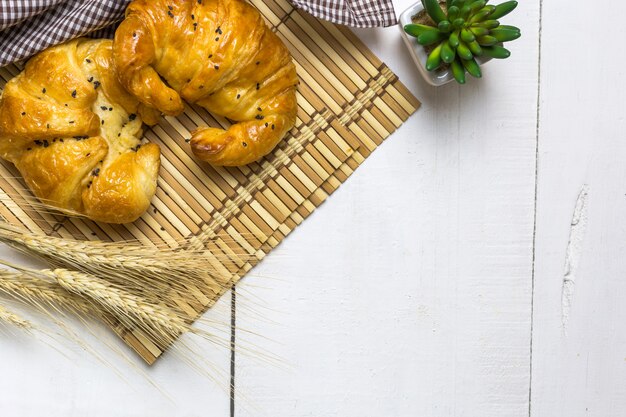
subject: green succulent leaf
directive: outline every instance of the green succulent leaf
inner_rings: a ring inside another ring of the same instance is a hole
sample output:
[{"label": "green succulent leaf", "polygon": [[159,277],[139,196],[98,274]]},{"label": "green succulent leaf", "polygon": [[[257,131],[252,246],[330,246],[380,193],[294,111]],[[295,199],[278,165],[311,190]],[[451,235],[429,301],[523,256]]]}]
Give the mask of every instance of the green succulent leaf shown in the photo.
[{"label": "green succulent leaf", "polygon": [[457,52],[458,56],[465,60],[468,60],[473,58],[473,54],[469,48],[462,40],[457,48]]},{"label": "green succulent leaf", "polygon": [[470,27],[470,29],[469,29],[475,37],[479,37],[487,35],[490,33],[489,29],[488,29],[481,27]]},{"label": "green succulent leaf", "polygon": [[431,26],[424,25],[418,24],[409,24],[404,26],[404,29],[406,33],[414,37],[417,37],[424,33],[431,32],[440,32],[437,30],[438,29]]},{"label": "green succulent leaf", "polygon": [[443,61],[444,62],[449,64],[453,62],[455,60],[456,54],[455,49],[452,45],[451,46],[449,41],[447,42],[443,42],[442,44],[441,57]]},{"label": "green succulent leaf", "polygon": [[460,15],[460,8],[454,5],[448,8],[448,20],[452,22],[453,21]]},{"label": "green succulent leaf", "polygon": [[486,0],[477,0],[470,4],[470,6],[471,12],[476,12],[486,6],[487,2]]},{"label": "green succulent leaf", "polygon": [[465,70],[463,65],[458,58],[451,63],[451,69],[454,77],[456,81],[460,84],[466,84]]},{"label": "green succulent leaf", "polygon": [[480,27],[488,29],[494,29],[500,26],[500,22],[496,20],[486,20],[481,22],[472,24],[471,26],[474,27]]},{"label": "green succulent leaf", "polygon": [[517,7],[518,3],[517,1],[508,1],[506,2],[501,4],[495,7],[495,10],[492,15],[492,19],[499,19],[505,16],[511,12]]},{"label": "green succulent leaf", "polygon": [[442,20],[444,21],[439,22],[438,27],[439,31],[443,33],[448,33],[450,32],[452,28],[452,24],[447,20]]},{"label": "green succulent leaf", "polygon": [[491,16],[495,9],[495,7],[490,5],[485,6],[485,7],[475,14],[469,19],[469,23],[471,24],[481,22],[485,20],[489,17],[491,20]]},{"label": "green succulent leaf", "polygon": [[457,48],[460,42],[459,35],[460,35],[460,31],[456,31],[450,34],[449,38],[449,42],[451,46],[455,49]]},{"label": "green succulent leaf", "polygon": [[473,59],[467,60],[463,60],[462,63],[465,69],[471,75],[476,78],[481,78],[482,74],[479,66],[475,59],[471,58]]},{"label": "green succulent leaf", "polygon": [[447,17],[440,6],[438,0],[423,0],[424,6],[428,14],[433,20],[434,22],[438,24],[442,21],[447,20]]},{"label": "green succulent leaf", "polygon": [[486,56],[497,59],[505,59],[509,57],[511,52],[507,49],[503,47],[496,45],[493,46],[490,46],[482,47],[483,53]]},{"label": "green succulent leaf", "polygon": [[440,41],[444,38],[444,34],[443,34],[437,30],[433,31],[435,32],[425,32],[421,34],[417,37],[417,42],[422,45],[424,46],[428,46],[436,43]]},{"label": "green succulent leaf", "polygon": [[497,40],[494,36],[487,35],[487,36],[478,37],[477,39],[478,43],[482,46],[492,46],[499,42]]},{"label": "green succulent leaf", "polygon": [[461,8],[460,17],[466,20],[469,18],[471,11],[471,9],[469,5],[467,4]]},{"label": "green succulent leaf", "polygon": [[514,40],[519,38],[522,34],[517,30],[508,29],[501,26],[498,28],[490,31],[490,35],[495,38],[499,42],[506,42]]},{"label": "green succulent leaf", "polygon": [[426,64],[426,68],[428,71],[432,71],[439,67],[441,63],[442,57],[442,50],[443,46],[447,44],[447,42],[443,42],[437,46],[430,54],[427,59]]},{"label": "green succulent leaf", "polygon": [[481,47],[476,40],[468,43],[468,46],[470,50],[475,57],[484,55]]},{"label": "green succulent leaf", "polygon": [[462,40],[467,43],[472,42],[476,39],[475,38],[474,34],[470,31],[464,28],[462,28],[460,33],[461,37]]},{"label": "green succulent leaf", "polygon": [[455,29],[459,29],[463,27],[465,25],[465,21],[463,18],[459,17],[453,21],[453,26]]}]

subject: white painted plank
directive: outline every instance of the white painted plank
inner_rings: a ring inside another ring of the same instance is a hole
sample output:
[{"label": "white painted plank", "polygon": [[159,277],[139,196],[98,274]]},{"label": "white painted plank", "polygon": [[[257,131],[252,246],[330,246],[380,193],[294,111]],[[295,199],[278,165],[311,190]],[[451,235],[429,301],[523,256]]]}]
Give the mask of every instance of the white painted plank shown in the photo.
[{"label": "white painted plank", "polygon": [[571,417],[585,416],[614,417],[626,415],[626,302],[626,256],[626,173],[623,160],[626,153],[626,129],[623,104],[626,100],[626,85],[623,80],[625,58],[612,47],[600,47],[592,34],[606,32],[614,39],[623,39],[626,34],[621,18],[626,12],[624,2],[609,0],[602,3],[602,19],[587,7],[565,7],[557,2],[544,1],[543,12],[539,169],[533,339],[532,416]]},{"label": "white painted plank", "polygon": [[[244,339],[280,356],[288,369],[275,368],[248,357],[237,355],[237,416],[473,416],[528,416],[532,249],[534,202],[538,27],[538,1],[524,1],[507,22],[521,26],[525,35],[511,46],[514,56],[507,62],[492,62],[485,69],[485,78],[462,87],[451,85],[436,90],[424,85],[402,44],[397,27],[357,32],[423,102],[423,108],[363,164],[341,188],[254,271],[278,280],[247,277],[240,289],[261,299],[269,308],[261,314],[274,325],[242,311],[261,301],[238,299],[238,324],[273,340],[269,342],[246,335]],[[409,6],[410,1],[396,1],[397,13]]]}]

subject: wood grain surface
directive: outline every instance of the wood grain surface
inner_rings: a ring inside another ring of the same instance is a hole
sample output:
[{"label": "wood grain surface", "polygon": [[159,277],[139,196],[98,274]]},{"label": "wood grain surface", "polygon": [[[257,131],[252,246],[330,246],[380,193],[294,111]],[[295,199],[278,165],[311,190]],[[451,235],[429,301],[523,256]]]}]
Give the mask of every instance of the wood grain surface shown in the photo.
[{"label": "wood grain surface", "polygon": [[[611,46],[626,35],[621,20],[626,7],[615,0],[604,1],[602,20],[581,4],[525,0],[506,22],[521,27],[524,36],[510,45],[513,55],[507,62],[492,61],[484,68],[484,80],[434,89],[424,83],[405,50],[397,28],[355,30],[356,35],[395,72],[410,91],[422,100],[422,108],[380,146],[338,190],[238,284],[236,300],[236,353],[199,341],[199,351],[215,368],[215,383],[195,374],[173,351],[151,368],[138,364],[169,397],[154,388],[115,354],[103,352],[102,357],[122,372],[123,377],[72,343],[65,357],[32,337],[16,334],[1,339],[0,412],[13,416],[128,416],[419,417],[613,417],[626,415],[626,331],[625,327],[626,173],[621,160],[625,152],[623,56],[584,34],[607,30]],[[230,324],[232,298],[227,293],[205,317]],[[101,340],[125,349],[105,328],[96,328]],[[412,0],[395,0],[397,14],[411,5]],[[266,363],[259,354],[278,355],[279,365]],[[230,400],[229,383],[234,376],[236,396]],[[0,255],[16,256],[3,247]]]}]

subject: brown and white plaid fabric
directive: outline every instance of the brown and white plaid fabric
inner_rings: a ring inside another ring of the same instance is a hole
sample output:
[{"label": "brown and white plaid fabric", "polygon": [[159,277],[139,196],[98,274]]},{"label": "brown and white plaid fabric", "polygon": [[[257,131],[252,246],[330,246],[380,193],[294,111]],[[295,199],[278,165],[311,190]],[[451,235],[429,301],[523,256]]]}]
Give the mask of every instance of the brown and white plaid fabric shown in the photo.
[{"label": "brown and white plaid fabric", "polygon": [[[130,0],[0,0],[0,67],[26,58],[52,45],[84,35],[103,37],[111,36],[116,23],[122,20],[125,9]],[[397,21],[391,0],[291,0],[293,5],[315,16],[335,23],[358,27],[389,26]]]}]

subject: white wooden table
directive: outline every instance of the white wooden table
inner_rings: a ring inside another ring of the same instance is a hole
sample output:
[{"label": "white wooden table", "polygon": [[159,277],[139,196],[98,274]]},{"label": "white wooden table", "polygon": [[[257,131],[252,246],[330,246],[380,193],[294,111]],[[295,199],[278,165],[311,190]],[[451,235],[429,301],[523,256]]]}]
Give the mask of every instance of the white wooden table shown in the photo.
[{"label": "white wooden table", "polygon": [[[592,9],[570,2],[524,0],[506,22],[522,27],[523,37],[510,45],[513,55],[507,62],[491,62],[482,81],[433,89],[423,82],[406,52],[397,27],[356,31],[424,103],[422,109],[368,159],[347,182],[248,277],[237,290],[237,343],[257,353],[236,352],[234,411],[229,398],[230,352],[199,341],[200,352],[217,368],[215,382],[196,373],[171,353],[152,368],[131,369],[118,355],[105,350],[101,360],[68,342],[65,356],[30,336],[16,334],[0,339],[0,416],[220,416],[317,417],[416,416],[531,417],[626,416],[626,158],[625,62],[622,52],[624,2],[609,0]],[[209,315],[219,320],[230,321],[230,297],[225,297]],[[129,352],[105,328],[92,330],[123,352]],[[259,351],[280,357],[280,366],[261,361]],[[396,0],[397,14],[409,6],[412,0]],[[147,373],[167,396],[153,387],[139,371]],[[15,256],[3,247],[1,256]]]}]

